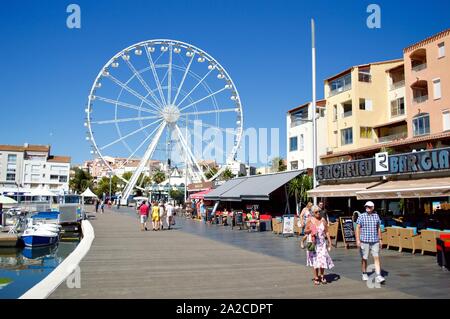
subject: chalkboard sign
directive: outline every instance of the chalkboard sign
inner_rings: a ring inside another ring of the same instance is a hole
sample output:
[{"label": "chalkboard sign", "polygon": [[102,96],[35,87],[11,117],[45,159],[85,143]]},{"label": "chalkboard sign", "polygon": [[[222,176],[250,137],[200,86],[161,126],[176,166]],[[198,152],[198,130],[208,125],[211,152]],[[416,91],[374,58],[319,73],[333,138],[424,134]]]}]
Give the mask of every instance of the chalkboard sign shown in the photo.
[{"label": "chalkboard sign", "polygon": [[350,244],[356,244],[356,238],[354,226],[352,217],[340,217],[340,226],[342,233],[343,240],[346,247],[347,249]]}]

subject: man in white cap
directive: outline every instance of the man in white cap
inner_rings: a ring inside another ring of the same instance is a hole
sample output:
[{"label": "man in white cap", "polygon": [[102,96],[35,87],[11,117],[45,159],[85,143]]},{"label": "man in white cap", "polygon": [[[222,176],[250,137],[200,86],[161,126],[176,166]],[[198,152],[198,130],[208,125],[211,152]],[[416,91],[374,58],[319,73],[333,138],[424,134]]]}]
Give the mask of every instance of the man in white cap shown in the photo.
[{"label": "man in white cap", "polygon": [[374,259],[376,275],[375,281],[380,284],[386,280],[381,274],[381,269],[379,253],[382,244],[381,240],[380,219],[378,215],[374,210],[374,204],[371,200],[365,203],[365,212],[360,215],[357,220],[356,235],[356,239],[357,245],[360,249],[362,261],[362,280],[366,282],[369,278],[366,271],[367,269],[367,260],[369,256],[369,252],[371,253]]}]

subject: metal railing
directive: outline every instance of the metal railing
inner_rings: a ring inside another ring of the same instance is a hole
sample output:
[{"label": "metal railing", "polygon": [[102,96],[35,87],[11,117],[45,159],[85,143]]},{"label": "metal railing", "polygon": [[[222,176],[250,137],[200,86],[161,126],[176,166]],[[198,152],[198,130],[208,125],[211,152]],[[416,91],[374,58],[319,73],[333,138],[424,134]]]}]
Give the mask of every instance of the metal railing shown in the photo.
[{"label": "metal railing", "polygon": [[421,64],[420,64],[413,67],[412,68],[413,71],[417,72],[427,68],[427,64],[426,62]]},{"label": "metal railing", "polygon": [[352,86],[351,87],[351,83],[345,85],[344,86],[334,90],[331,90],[329,94],[329,97],[331,97],[346,91],[350,90]]},{"label": "metal railing", "polygon": [[399,81],[394,83],[390,85],[390,89],[391,91],[396,89],[401,88],[405,86],[405,80],[401,80],[403,81]]},{"label": "metal railing", "polygon": [[403,133],[399,133],[385,136],[379,138],[375,140],[376,143],[380,143],[391,142],[391,141],[404,139],[407,137],[407,133],[405,132],[401,132]]},{"label": "metal railing", "polygon": [[414,103],[418,104],[421,103],[422,103],[428,100],[428,95],[424,95],[422,96],[421,96],[413,98]]},{"label": "metal railing", "polygon": [[342,118],[344,118],[352,116],[352,111],[349,111],[342,113]]}]

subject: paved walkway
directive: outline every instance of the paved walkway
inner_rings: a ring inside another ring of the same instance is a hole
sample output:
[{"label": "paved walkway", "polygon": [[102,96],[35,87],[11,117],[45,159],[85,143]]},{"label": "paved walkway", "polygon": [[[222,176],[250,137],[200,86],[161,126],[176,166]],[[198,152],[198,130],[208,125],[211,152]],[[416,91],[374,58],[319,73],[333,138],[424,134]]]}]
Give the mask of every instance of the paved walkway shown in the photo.
[{"label": "paved walkway", "polygon": [[441,271],[435,264],[435,257],[406,254],[393,251],[383,252],[384,267],[389,271],[386,275],[387,283],[378,289],[370,289],[360,279],[358,255],[356,250],[335,249],[332,254],[336,266],[328,276],[333,282],[324,286],[314,286],[311,281],[311,269],[305,266],[305,251],[298,249],[298,239],[277,237],[270,232],[251,233],[179,218],[176,230],[141,233],[136,215],[129,209],[122,207],[119,213],[111,211],[96,216],[92,221],[96,237],[90,251],[81,263],[81,288],[70,289],[63,283],[49,298],[276,298],[415,298],[419,297],[436,298],[450,298],[450,273]]}]

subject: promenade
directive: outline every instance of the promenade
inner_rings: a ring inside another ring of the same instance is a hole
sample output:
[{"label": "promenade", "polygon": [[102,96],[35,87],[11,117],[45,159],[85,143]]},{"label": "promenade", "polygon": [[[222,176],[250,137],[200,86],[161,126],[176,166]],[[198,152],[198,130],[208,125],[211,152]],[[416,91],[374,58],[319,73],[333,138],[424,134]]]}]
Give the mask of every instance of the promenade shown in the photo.
[{"label": "promenade", "polygon": [[311,269],[305,266],[305,251],[298,248],[298,238],[283,238],[274,235],[270,232],[254,233],[188,220],[178,217],[175,230],[140,232],[137,217],[131,208],[121,207],[120,211],[106,209],[104,214],[95,214],[91,219],[96,237],[89,252],[80,264],[81,272],[81,288],[68,288],[64,281],[49,298],[248,298],[448,298],[450,294],[450,273],[441,271],[436,265],[435,257],[416,255],[383,250],[382,259],[386,284],[379,288],[370,289],[361,280],[358,252],[354,249],[347,250],[342,248],[332,250],[331,255],[336,266],[326,277],[333,282],[326,285],[314,286],[311,280]]}]

